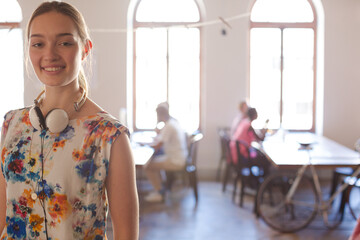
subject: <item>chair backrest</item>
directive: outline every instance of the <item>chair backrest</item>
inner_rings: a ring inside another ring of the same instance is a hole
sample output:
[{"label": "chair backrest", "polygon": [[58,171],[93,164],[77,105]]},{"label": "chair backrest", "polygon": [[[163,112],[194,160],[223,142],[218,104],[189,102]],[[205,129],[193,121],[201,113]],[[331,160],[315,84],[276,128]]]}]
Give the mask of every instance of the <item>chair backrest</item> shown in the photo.
[{"label": "chair backrest", "polygon": [[230,145],[231,140],[229,135],[227,134],[219,134],[220,136],[221,144],[224,149],[224,150],[226,161],[229,164],[233,164],[234,162],[232,158],[231,150]]},{"label": "chair backrest", "polygon": [[[238,160],[238,167],[243,168],[248,168],[252,169],[256,168],[259,175],[265,176],[269,174],[271,164],[268,158],[259,150],[255,148],[253,148],[246,143],[242,141],[236,141],[236,145]],[[242,148],[246,149],[248,156],[248,157],[244,156],[241,152],[240,148]],[[252,175],[255,172],[251,171]]]},{"label": "chair backrest", "polygon": [[197,150],[199,141],[203,138],[203,134],[199,131],[196,131],[189,136],[188,154],[187,160],[187,164],[188,166],[191,165],[196,166],[197,154]]},{"label": "chair backrest", "polygon": [[229,133],[229,129],[224,127],[219,127],[217,130],[217,132],[220,138],[221,154],[221,159],[226,159],[227,155],[226,150],[227,152],[227,148],[226,143],[227,145],[226,139],[230,138]]}]

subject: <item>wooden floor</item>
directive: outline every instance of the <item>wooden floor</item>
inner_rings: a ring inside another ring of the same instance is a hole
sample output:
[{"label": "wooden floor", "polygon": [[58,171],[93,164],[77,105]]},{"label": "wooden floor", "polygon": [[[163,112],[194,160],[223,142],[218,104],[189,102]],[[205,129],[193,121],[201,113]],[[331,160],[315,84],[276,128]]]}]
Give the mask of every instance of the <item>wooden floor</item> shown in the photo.
[{"label": "wooden floor", "polygon": [[[172,191],[166,195],[166,199],[164,203],[147,203],[140,199],[140,240],[261,240],[271,239],[282,240],[319,240],[323,239],[330,240],[346,240],[352,232],[356,222],[347,214],[342,224],[336,230],[328,230],[319,215],[315,219],[307,228],[296,233],[288,234],[282,234],[275,231],[268,227],[261,219],[257,219],[252,212],[253,202],[253,198],[250,196],[245,197],[244,207],[240,208],[236,203],[232,202],[231,197],[232,190],[230,186],[224,194],[221,190],[221,184],[217,182],[201,182],[199,192],[200,199],[196,207],[192,191],[182,186],[177,186]],[[142,182],[139,188],[142,192],[141,196],[151,189],[146,182]],[[108,239],[112,240],[112,230],[109,218],[108,231]]]}]

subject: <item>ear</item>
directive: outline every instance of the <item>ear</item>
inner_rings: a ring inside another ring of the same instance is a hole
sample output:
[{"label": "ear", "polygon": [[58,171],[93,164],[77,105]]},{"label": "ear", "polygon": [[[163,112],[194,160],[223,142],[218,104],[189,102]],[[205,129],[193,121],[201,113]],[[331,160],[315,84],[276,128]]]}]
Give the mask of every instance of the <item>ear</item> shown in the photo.
[{"label": "ear", "polygon": [[93,46],[91,41],[90,40],[86,40],[86,41],[83,51],[82,56],[82,60],[83,60],[87,57],[90,52],[90,50],[91,50]]}]

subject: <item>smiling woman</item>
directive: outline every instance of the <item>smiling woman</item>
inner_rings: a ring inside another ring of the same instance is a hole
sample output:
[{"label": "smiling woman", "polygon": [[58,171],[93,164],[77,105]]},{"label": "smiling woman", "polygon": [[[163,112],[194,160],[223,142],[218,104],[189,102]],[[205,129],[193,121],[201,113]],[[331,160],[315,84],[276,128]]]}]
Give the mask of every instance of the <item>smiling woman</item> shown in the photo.
[{"label": "smiling woman", "polygon": [[81,68],[81,62],[84,58],[82,51],[82,43],[72,19],[60,13],[54,12],[50,12],[37,16],[31,23],[31,29],[28,34],[29,40],[29,53],[31,62],[37,76],[42,83],[49,86],[65,86],[73,82]]},{"label": "smiling woman", "polygon": [[2,129],[0,149],[1,153],[0,198],[0,239],[106,239],[107,212],[109,207],[112,220],[114,239],[138,240],[138,202],[135,181],[135,168],[131,152],[128,129],[112,116],[106,112],[88,97],[86,80],[82,71],[82,66],[91,50],[92,46],[85,22],[80,12],[68,3],[54,1],[42,3],[32,14],[27,27],[27,50],[31,64],[39,81],[44,85],[44,89],[34,101],[34,106],[13,110],[6,114]]}]

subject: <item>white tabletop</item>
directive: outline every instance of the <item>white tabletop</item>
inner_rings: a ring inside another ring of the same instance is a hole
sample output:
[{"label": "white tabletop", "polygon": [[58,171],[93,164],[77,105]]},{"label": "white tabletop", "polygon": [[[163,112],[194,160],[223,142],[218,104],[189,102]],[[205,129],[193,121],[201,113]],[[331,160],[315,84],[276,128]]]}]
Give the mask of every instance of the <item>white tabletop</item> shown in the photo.
[{"label": "white tabletop", "polygon": [[136,166],[142,166],[146,164],[150,159],[154,152],[154,149],[148,146],[143,146],[136,144],[132,144],[132,151],[134,159],[134,161]]},{"label": "white tabletop", "polygon": [[[359,153],[338,143],[323,136],[316,135],[312,133],[288,133],[280,136],[276,135],[267,137],[261,145],[262,150],[273,162],[276,166],[300,166],[309,163],[310,159],[311,164],[324,167],[351,166],[360,165],[360,157]],[[300,143],[310,143],[309,148],[305,148],[301,147]]]}]

